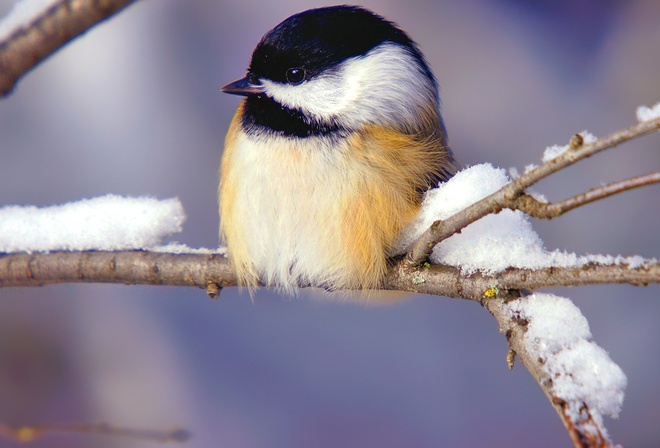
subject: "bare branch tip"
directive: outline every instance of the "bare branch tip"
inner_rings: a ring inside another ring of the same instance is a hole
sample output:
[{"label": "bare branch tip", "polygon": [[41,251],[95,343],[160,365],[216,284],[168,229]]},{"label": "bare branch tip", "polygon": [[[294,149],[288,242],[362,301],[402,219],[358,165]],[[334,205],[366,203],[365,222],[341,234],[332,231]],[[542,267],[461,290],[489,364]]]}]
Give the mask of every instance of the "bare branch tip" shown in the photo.
[{"label": "bare branch tip", "polygon": [[578,133],[577,133],[572,136],[572,137],[569,143],[569,149],[571,150],[575,150],[584,145],[584,137]]},{"label": "bare branch tip", "polygon": [[183,443],[189,441],[193,435],[187,430],[182,428],[178,428],[169,432],[168,436],[170,441],[179,443]]},{"label": "bare branch tip", "polygon": [[208,297],[212,300],[215,300],[219,298],[220,293],[221,293],[223,288],[219,284],[211,282],[207,284],[206,289],[206,293]]},{"label": "bare branch tip", "polygon": [[510,347],[507,353],[506,360],[507,366],[509,370],[513,370],[515,362],[516,356],[516,352],[512,349]]}]

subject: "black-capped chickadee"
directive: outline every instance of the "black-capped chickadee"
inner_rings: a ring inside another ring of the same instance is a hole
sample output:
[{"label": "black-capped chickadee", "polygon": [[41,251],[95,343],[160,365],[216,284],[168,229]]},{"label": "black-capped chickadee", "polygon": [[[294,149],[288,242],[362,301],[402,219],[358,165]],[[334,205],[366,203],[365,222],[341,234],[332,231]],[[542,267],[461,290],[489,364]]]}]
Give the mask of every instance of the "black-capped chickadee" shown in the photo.
[{"label": "black-capped chickadee", "polygon": [[435,78],[416,43],[398,26],[359,6],[337,6],[308,10],[292,16],[267,33],[256,46],[246,76],[222,88],[223,92],[244,96],[228,131],[222,161],[219,193],[221,232],[241,285],[255,286],[260,282],[290,291],[303,284],[333,289],[377,289],[386,271],[391,250],[401,230],[417,216],[424,191],[449,178],[455,172],[455,162],[447,143],[446,132],[439,110],[439,94]]}]

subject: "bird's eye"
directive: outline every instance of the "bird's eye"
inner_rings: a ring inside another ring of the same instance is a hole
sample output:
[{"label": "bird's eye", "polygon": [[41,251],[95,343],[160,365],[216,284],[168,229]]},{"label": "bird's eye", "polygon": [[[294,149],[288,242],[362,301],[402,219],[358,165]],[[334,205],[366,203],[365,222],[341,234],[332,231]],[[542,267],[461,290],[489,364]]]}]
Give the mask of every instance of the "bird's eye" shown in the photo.
[{"label": "bird's eye", "polygon": [[301,68],[289,68],[286,73],[286,78],[289,83],[293,85],[298,85],[304,80],[305,76],[305,70]]}]

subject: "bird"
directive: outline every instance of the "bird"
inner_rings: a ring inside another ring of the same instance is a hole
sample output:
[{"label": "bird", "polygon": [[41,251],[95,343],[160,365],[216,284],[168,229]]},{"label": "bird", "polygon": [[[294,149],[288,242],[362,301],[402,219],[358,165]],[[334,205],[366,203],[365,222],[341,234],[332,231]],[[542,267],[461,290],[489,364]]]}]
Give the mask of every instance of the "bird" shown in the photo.
[{"label": "bird", "polygon": [[222,92],[243,96],[227,132],[220,170],[219,200],[220,234],[237,275],[238,284],[252,290],[261,284],[294,294],[298,287],[310,286],[329,290],[373,290],[381,287],[392,260],[394,246],[401,231],[417,217],[425,191],[452,177],[458,167],[447,141],[447,134],[441,114],[438,82],[417,44],[398,25],[361,6],[342,5],[307,10],[288,17],[263,36],[254,49],[245,77],[221,87]]}]

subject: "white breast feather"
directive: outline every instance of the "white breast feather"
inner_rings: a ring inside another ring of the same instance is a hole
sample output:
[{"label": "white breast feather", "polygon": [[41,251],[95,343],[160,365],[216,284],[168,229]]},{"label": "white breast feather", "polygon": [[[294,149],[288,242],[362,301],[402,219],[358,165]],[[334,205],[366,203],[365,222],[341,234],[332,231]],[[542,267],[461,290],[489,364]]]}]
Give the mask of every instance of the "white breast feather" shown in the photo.
[{"label": "white breast feather", "polygon": [[265,282],[291,290],[296,286],[298,281],[321,284],[340,275],[343,257],[337,237],[341,220],[338,198],[344,193],[349,183],[345,182],[346,172],[345,151],[343,147],[323,148],[327,145],[323,138],[291,139],[275,139],[268,137],[252,137],[239,133],[234,159],[236,173],[241,173],[236,194],[237,198],[234,212],[235,222],[244,224],[240,230],[247,244],[250,257],[257,271]]}]

